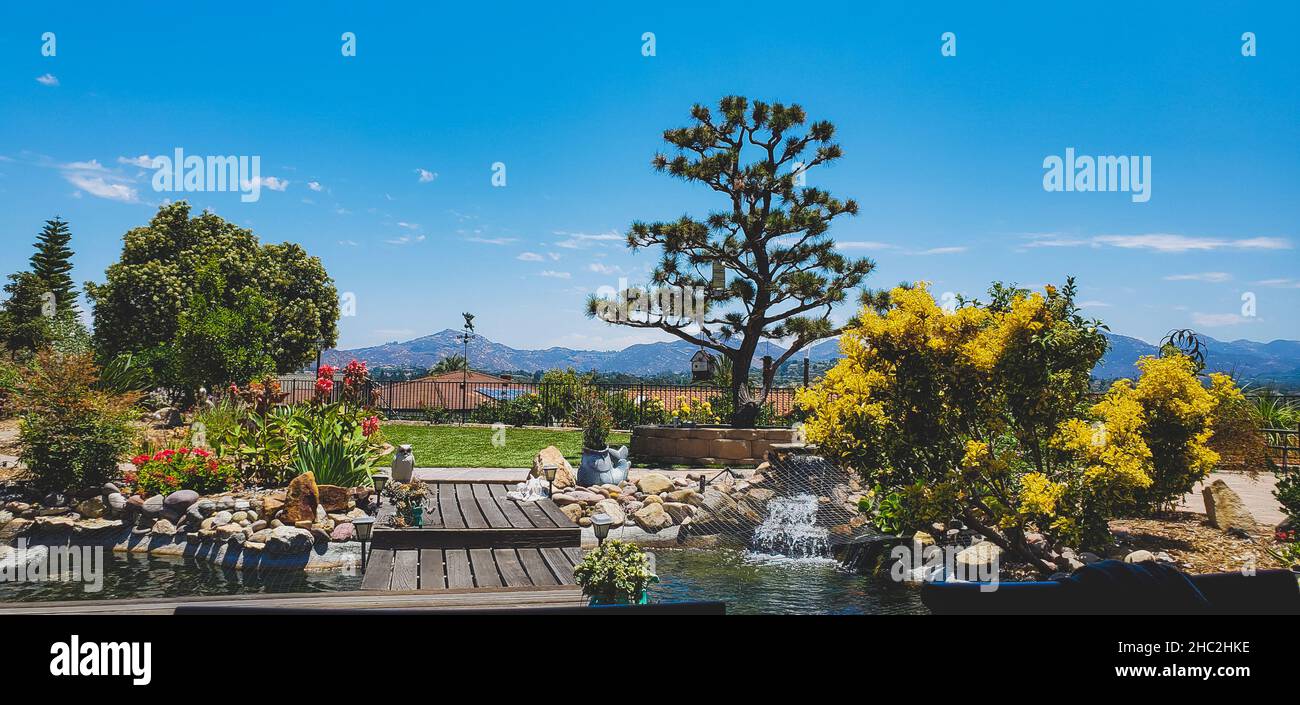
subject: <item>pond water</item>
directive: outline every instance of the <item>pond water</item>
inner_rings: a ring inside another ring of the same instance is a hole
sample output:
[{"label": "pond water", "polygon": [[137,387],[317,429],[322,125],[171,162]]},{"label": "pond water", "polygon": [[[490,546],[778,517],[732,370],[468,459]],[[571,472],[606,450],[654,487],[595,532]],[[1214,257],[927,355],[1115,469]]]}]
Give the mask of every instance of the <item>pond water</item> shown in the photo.
[{"label": "pond water", "polygon": [[656,572],[661,581],[650,590],[652,601],[718,600],[726,602],[728,614],[927,614],[915,588],[891,582],[887,579],[858,575],[842,570],[834,560],[814,558],[797,559],[738,550],[712,549],[654,550]]},{"label": "pond water", "polygon": [[361,577],[359,569],[350,575],[343,571],[306,572],[302,571],[244,571],[224,569],[207,563],[184,558],[105,552],[102,588],[91,592],[85,583],[77,581],[0,582],[0,601],[37,601],[180,597],[187,596],[214,596],[255,593],[322,592],[360,589]]},{"label": "pond water", "polygon": [[[661,581],[650,590],[654,601],[720,600],[727,602],[729,614],[876,614],[925,613],[915,589],[880,579],[851,574],[840,569],[834,561],[823,559],[797,559],[726,549],[655,550],[655,567]],[[190,559],[106,552],[102,588],[91,592],[77,581],[0,582],[0,601],[44,601],[228,595],[253,593],[330,592],[360,589],[360,571],[350,575],[343,571],[303,572],[256,572],[228,570]]]}]

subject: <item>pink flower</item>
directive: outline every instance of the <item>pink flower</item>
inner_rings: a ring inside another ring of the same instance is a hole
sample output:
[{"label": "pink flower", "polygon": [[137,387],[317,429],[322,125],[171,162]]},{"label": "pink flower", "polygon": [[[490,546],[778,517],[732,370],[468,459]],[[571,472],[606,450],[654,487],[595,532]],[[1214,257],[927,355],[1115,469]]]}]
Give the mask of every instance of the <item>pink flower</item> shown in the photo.
[{"label": "pink flower", "polygon": [[362,431],[364,436],[368,437],[378,430],[379,426],[379,421],[377,417],[373,415],[363,421],[362,426]]}]

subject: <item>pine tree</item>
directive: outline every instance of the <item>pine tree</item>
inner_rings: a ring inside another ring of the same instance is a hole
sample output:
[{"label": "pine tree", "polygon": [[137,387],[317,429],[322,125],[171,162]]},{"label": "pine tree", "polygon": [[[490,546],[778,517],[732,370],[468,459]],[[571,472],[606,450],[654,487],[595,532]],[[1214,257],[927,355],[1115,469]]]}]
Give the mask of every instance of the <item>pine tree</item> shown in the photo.
[{"label": "pine tree", "polygon": [[68,247],[71,236],[67,223],[57,216],[52,220],[48,220],[40,234],[35,245],[37,251],[30,259],[32,271],[48,288],[55,296],[56,308],[60,314],[76,311],[76,290],[70,274],[72,267],[70,259],[74,252]]}]

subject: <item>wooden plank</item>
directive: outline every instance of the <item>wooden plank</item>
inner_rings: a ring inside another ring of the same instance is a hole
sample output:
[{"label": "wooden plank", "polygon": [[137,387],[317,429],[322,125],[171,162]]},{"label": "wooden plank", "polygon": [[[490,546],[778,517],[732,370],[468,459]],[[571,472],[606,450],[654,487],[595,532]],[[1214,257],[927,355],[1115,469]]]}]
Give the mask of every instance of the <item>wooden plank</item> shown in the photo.
[{"label": "wooden plank", "polygon": [[472,485],[454,485],[458,505],[464,517],[466,526],[470,528],[488,528],[489,525],[473,495]]},{"label": "wooden plank", "polygon": [[578,525],[561,511],[557,505],[550,499],[544,499],[535,503],[545,514],[553,520],[558,527],[575,527]]},{"label": "wooden plank", "polygon": [[581,562],[584,556],[584,551],[579,547],[563,547],[561,550],[574,566]]},{"label": "wooden plank", "polygon": [[570,528],[485,529],[388,529],[375,531],[373,540],[375,549],[494,548],[545,547],[575,547],[580,545],[581,533],[577,525]]},{"label": "wooden plank", "polygon": [[561,585],[570,585],[575,584],[572,566],[561,549],[557,548],[541,548],[540,552]]},{"label": "wooden plank", "polygon": [[466,524],[457,505],[454,489],[448,492],[448,488],[439,484],[438,501],[443,528],[465,528]]},{"label": "wooden plank", "polygon": [[391,590],[413,590],[418,588],[418,570],[419,552],[414,550],[400,550],[395,552],[391,586]]},{"label": "wooden plank", "polygon": [[519,548],[517,554],[521,563],[527,572],[533,584],[539,586],[559,585],[559,581],[551,570],[537,548]]},{"label": "wooden plank", "polygon": [[538,507],[536,502],[515,502],[516,506],[522,511],[537,528],[553,528],[558,526],[555,522]]},{"label": "wooden plank", "polygon": [[503,586],[493,555],[492,549],[484,548],[468,549],[469,558],[473,569],[475,586],[480,587],[499,587]]},{"label": "wooden plank", "polygon": [[425,590],[442,590],[446,589],[444,562],[444,552],[439,549],[426,549],[420,551],[419,588]]},{"label": "wooden plank", "polygon": [[517,587],[530,586],[534,584],[522,565],[514,549],[494,549],[493,555],[502,578],[507,587]]},{"label": "wooden plank", "polygon": [[372,549],[368,556],[366,569],[362,582],[362,590],[387,590],[390,586],[394,552],[390,550]]},{"label": "wooden plank", "polygon": [[439,485],[435,483],[429,485],[430,494],[425,501],[425,527],[430,528],[443,528],[444,526],[438,501]]},{"label": "wooden plank", "polygon": [[493,492],[488,485],[480,483],[472,485],[472,491],[477,504],[491,527],[498,528],[511,528],[512,524],[508,520],[493,497]]},{"label": "wooden plank", "polygon": [[445,559],[448,589],[474,588],[474,582],[467,552],[462,549],[445,551]]},{"label": "wooden plank", "polygon": [[512,527],[526,528],[536,526],[519,507],[515,501],[508,498],[505,494],[510,490],[503,484],[489,484],[488,488],[496,499],[498,506],[509,521]]}]

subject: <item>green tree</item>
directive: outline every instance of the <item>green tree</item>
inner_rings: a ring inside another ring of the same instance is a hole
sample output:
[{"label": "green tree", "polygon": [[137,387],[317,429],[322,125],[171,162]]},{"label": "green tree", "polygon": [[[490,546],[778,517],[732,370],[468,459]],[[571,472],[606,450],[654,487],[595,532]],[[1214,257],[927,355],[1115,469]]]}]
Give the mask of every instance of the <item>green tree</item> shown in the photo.
[{"label": "green tree", "polygon": [[[760,391],[754,392],[745,373],[733,375],[730,391],[733,426],[753,426],[771,389],[776,370],[806,345],[840,333],[829,317],[832,309],[875,268],[869,259],[848,259],[835,251],[833,242],[826,234],[833,218],[858,212],[854,200],[840,201],[821,189],[802,185],[808,170],[839,160],[842,149],[832,141],[835,126],[825,120],[808,124],[803,108],[730,96],[721,99],[717,118],[704,105],[693,106],[691,126],[664,131],[663,138],[677,151],[673,157],[658,153],[651,162],[655,169],[719,193],[726,206],[701,221],[686,215],[674,221],[632,224],[626,242],[631,250],[658,245],[663,256],[650,278],[658,293],[706,291],[702,316],[685,316],[652,303],[624,316],[625,302],[636,295],[621,291],[616,302],[592,297],[587,300],[587,315],[618,325],[662,330],[728,358],[736,371],[749,371],[761,342],[779,339],[788,341],[788,348],[762,376]],[[731,275],[721,288],[710,287],[712,266],[720,266]]]},{"label": "green tree", "polygon": [[52,338],[51,317],[45,315],[46,296],[48,289],[43,281],[33,273],[24,271],[9,275],[9,282],[3,288],[9,297],[0,308],[0,336],[6,348],[15,352],[33,352],[47,345]]},{"label": "green tree", "polygon": [[429,375],[437,375],[444,374],[448,372],[461,371],[467,369],[466,358],[462,355],[453,353],[438,360],[429,370]]},{"label": "green tree", "polygon": [[[155,378],[188,400],[197,382],[246,381],[251,370],[260,370],[268,357],[276,373],[299,369],[315,356],[316,349],[337,344],[338,293],[320,261],[295,244],[262,245],[251,231],[238,227],[207,211],[191,219],[189,203],[182,201],[162,206],[148,225],[126,232],[120,260],[108,268],[104,284],[86,283],[86,292],[93,308],[95,350],[102,360],[130,352],[149,365]],[[216,340],[227,347],[209,354],[199,348]],[[238,333],[220,334],[215,327],[230,326]]]},{"label": "green tree", "polygon": [[67,223],[57,216],[47,222],[38,237],[35,246],[37,251],[30,258],[32,272],[42,281],[55,296],[54,300],[59,313],[75,313],[77,293],[70,273],[72,269],[71,258],[74,253],[68,246],[71,236]]}]

